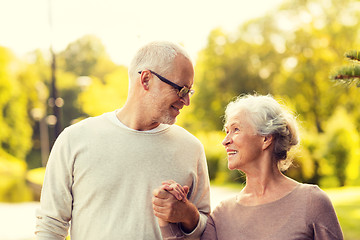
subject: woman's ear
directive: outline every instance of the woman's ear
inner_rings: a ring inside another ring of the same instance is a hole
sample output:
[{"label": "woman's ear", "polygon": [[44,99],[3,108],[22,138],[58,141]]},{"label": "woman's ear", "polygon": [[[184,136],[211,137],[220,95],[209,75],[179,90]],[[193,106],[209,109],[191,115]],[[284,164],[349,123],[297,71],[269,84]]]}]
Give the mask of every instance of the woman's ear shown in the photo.
[{"label": "woman's ear", "polygon": [[268,136],[264,136],[263,141],[263,148],[261,149],[266,150],[268,148],[269,148],[272,143],[274,139],[273,135],[266,135]]}]

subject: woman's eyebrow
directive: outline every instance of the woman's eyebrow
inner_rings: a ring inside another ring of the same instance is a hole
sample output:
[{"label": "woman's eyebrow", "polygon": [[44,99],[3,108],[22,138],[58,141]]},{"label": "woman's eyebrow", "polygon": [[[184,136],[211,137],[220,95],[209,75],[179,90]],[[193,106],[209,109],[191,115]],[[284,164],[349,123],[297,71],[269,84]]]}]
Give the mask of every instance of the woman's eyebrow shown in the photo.
[{"label": "woman's eyebrow", "polygon": [[227,129],[232,127],[236,125],[236,126],[241,127],[242,125],[242,124],[236,121],[232,122],[230,124],[226,124],[224,127],[224,129]]}]

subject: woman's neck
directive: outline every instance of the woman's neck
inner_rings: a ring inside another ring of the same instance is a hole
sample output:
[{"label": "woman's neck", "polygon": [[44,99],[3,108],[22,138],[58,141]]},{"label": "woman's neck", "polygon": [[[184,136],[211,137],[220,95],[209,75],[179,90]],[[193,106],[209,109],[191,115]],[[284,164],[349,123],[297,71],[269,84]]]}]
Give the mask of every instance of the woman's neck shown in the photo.
[{"label": "woman's neck", "polygon": [[281,173],[277,166],[273,166],[270,168],[260,168],[254,171],[246,173],[246,185],[240,193],[239,196],[239,202],[244,205],[258,205],[274,201],[279,199],[287,194],[293,190],[298,184],[297,182],[287,177]]}]

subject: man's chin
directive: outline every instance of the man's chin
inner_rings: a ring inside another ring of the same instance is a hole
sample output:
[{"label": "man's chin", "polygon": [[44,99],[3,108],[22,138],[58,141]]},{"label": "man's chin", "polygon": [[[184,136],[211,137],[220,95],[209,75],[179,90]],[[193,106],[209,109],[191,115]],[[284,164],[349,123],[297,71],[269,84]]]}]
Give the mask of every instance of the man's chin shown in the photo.
[{"label": "man's chin", "polygon": [[166,117],[168,118],[164,118],[163,121],[161,121],[162,124],[166,124],[171,125],[175,124],[176,120],[176,117]]}]

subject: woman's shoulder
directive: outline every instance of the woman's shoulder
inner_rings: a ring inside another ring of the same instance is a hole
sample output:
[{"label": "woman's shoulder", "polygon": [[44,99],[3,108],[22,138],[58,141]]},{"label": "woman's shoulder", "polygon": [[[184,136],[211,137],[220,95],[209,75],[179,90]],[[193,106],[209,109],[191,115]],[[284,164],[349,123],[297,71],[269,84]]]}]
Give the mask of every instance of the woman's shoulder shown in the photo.
[{"label": "woman's shoulder", "polygon": [[308,207],[307,214],[310,215],[316,216],[317,214],[321,214],[325,212],[332,211],[334,210],[331,200],[325,191],[321,189],[318,185],[310,184],[301,184],[298,194],[303,195],[304,199],[306,200],[306,204]]},{"label": "woman's shoulder", "polygon": [[309,184],[304,183],[300,184],[299,189],[300,194],[302,194],[306,193],[306,195],[310,196],[311,199],[314,200],[328,199],[328,197],[326,193],[317,185],[313,184]]},{"label": "woman's shoulder", "polygon": [[220,215],[218,214],[223,214],[228,212],[232,212],[236,207],[237,204],[236,199],[237,197],[235,196],[233,196],[221,201],[215,208],[212,213],[213,216]]}]

